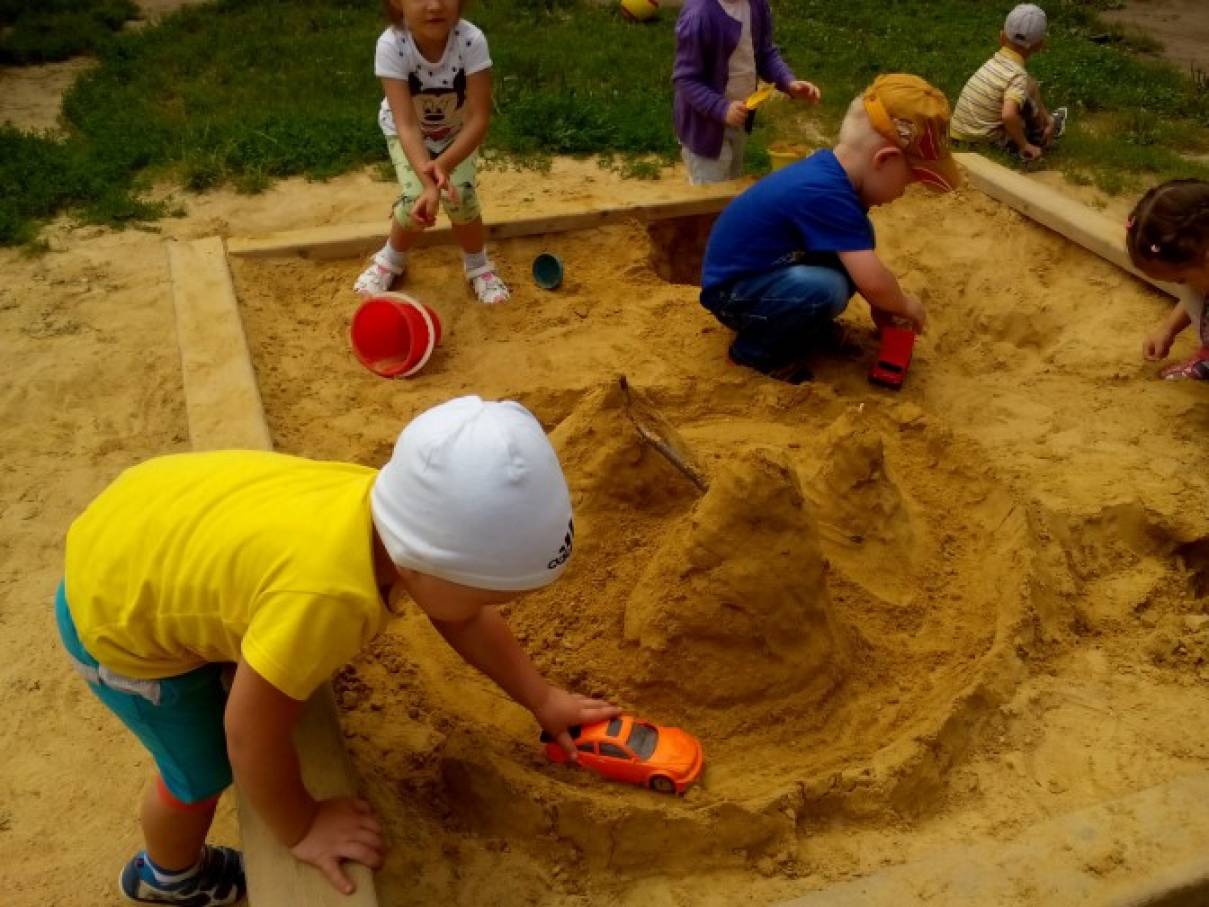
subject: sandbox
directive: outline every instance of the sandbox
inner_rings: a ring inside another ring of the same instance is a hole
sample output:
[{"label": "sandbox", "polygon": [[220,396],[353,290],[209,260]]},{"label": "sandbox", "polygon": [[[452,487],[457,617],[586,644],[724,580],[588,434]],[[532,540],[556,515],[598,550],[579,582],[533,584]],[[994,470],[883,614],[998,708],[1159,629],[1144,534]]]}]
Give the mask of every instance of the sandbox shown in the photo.
[{"label": "sandbox", "polygon": [[[1160,685],[1203,681],[1206,640],[1185,618],[1200,610],[1209,530],[1205,479],[1181,467],[1197,454],[1193,424],[1206,421],[1189,388],[1145,382],[1133,351],[1141,330],[1163,312],[1158,293],[971,190],[949,197],[914,195],[875,217],[885,258],[928,303],[931,321],[901,393],[872,388],[864,377],[876,340],[860,299],[844,315],[850,343],[817,359],[816,382],[794,389],[727,363],[728,332],[696,304],[696,288],[664,281],[652,266],[652,235],[635,223],[500,241],[494,255],[516,294],[507,307],[478,307],[461,281],[456,249],[432,247],[415,256],[404,288],[440,312],[448,337],[419,378],[390,382],[374,377],[352,359],[346,336],[359,260],[230,259],[269,430],[277,449],[309,456],[383,463],[402,424],[425,407],[463,392],[523,401],[550,431],[572,488],[577,526],[575,558],[563,581],[506,608],[515,633],[550,680],[698,734],[708,754],[704,782],[681,799],[610,784],[544,761],[532,718],[463,664],[413,608],[334,682],[347,746],[366,793],[385,819],[394,848],[377,884],[382,904],[734,903],[744,896],[762,903],[821,887],[870,865],[836,843],[862,833],[905,854],[933,820],[980,801],[953,821],[969,836],[993,829],[1014,798],[1011,768],[986,764],[989,751],[1025,747],[1008,719],[1044,676],[1061,689],[1087,639]],[[641,439],[624,413],[620,374],[698,462],[710,485],[703,493]],[[527,281],[528,263],[540,250],[556,251],[567,267],[562,288],[547,293]],[[1071,789],[1082,770],[1073,760],[1051,772]]]}]

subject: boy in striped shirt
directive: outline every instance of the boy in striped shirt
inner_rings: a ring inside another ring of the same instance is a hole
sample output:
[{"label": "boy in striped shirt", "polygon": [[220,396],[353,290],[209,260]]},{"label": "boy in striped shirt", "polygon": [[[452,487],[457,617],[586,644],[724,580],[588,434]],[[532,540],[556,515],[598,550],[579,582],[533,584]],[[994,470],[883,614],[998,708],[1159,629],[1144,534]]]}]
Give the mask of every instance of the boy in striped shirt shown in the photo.
[{"label": "boy in striped shirt", "polygon": [[1020,4],[1009,13],[1000,36],[1000,50],[967,80],[954,109],[950,126],[950,136],[953,140],[976,143],[992,143],[1017,151],[1024,160],[1035,160],[1065,130],[1067,108],[1059,108],[1051,114],[1041,100],[1039,84],[1026,71],[1026,62],[1031,56],[1044,48],[1048,18],[1043,10],[1032,4]]}]

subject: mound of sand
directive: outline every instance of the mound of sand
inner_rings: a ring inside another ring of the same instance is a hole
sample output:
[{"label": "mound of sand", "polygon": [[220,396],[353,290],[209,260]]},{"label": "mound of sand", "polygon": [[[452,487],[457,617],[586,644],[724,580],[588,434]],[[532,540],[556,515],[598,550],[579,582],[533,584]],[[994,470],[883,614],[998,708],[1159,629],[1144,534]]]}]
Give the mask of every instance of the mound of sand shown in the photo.
[{"label": "mound of sand", "polygon": [[637,679],[643,687],[669,687],[687,700],[713,707],[759,702],[805,692],[821,701],[843,678],[843,659],[824,576],[825,567],[813,508],[804,496],[793,467],[780,451],[758,449],[744,452],[715,470],[709,489],[692,512],[666,531],[665,538],[649,561],[625,607],[624,637],[639,644],[643,655]]},{"label": "mound of sand", "polygon": [[828,541],[833,559],[850,575],[860,577],[863,585],[882,597],[892,597],[903,592],[904,586],[897,578],[915,571],[925,541],[910,514],[899,486],[889,474],[886,459],[886,443],[880,432],[847,413],[827,428],[822,439],[826,454],[808,485],[808,493],[820,515],[821,532]]}]

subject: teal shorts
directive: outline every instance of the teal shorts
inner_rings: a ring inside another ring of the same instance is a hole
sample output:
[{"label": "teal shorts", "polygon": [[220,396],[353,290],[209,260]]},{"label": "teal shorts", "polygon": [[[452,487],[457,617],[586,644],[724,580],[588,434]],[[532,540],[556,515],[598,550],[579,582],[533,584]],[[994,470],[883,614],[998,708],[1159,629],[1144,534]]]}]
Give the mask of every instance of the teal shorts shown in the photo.
[{"label": "teal shorts", "polygon": [[82,645],[68,607],[63,583],[59,585],[54,601],[59,634],[77,672],[84,677],[93,693],[130,729],[152,755],[167,789],[182,803],[197,803],[218,795],[232,783],[223,719],[227,695],[222,682],[222,665],[210,664],[182,675],[154,680],[137,680],[117,675],[100,665]]}]

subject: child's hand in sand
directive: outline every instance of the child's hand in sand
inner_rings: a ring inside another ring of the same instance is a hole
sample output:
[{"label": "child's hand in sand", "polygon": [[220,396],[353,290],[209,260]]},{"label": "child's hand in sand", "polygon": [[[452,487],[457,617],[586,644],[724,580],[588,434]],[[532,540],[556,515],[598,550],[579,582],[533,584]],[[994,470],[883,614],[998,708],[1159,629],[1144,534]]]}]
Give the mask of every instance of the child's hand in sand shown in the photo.
[{"label": "child's hand in sand", "polygon": [[921,300],[912,294],[904,292],[905,307],[904,314],[911,322],[916,333],[922,335],[925,331],[927,316],[925,308]]},{"label": "child's hand in sand", "polygon": [[1166,358],[1176,337],[1164,325],[1156,329],[1146,337],[1143,343],[1143,356],[1150,361],[1156,361]]},{"label": "child's hand in sand", "polygon": [[787,85],[787,93],[793,99],[810,103],[818,103],[821,99],[821,92],[819,88],[811,82],[802,80],[796,80]]},{"label": "child's hand in sand", "polygon": [[343,861],[354,861],[375,870],[382,865],[383,840],[381,827],[368,803],[362,800],[349,798],[332,798],[318,803],[318,809],[307,833],[290,851],[294,857],[319,869],[336,889],[345,895],[355,891],[355,885],[341,867]]},{"label": "child's hand in sand", "polygon": [[725,121],[727,125],[735,128],[739,128],[745,125],[749,110],[743,102],[739,101],[734,101],[730,103],[725,116]]},{"label": "child's hand in sand", "polygon": [[425,188],[413,206],[411,213],[411,220],[423,230],[434,225],[439,208],[440,200],[440,189],[435,184]]},{"label": "child's hand in sand", "polygon": [[1039,146],[1029,143],[1020,152],[1020,157],[1026,161],[1033,161],[1039,159],[1042,155],[1042,150]]},{"label": "child's hand in sand", "polygon": [[604,721],[614,717],[620,713],[620,709],[604,701],[589,698],[550,686],[543,701],[533,708],[533,712],[542,728],[556,740],[572,761],[577,761],[578,754],[568,730],[572,726]]}]

